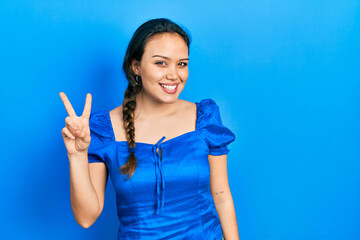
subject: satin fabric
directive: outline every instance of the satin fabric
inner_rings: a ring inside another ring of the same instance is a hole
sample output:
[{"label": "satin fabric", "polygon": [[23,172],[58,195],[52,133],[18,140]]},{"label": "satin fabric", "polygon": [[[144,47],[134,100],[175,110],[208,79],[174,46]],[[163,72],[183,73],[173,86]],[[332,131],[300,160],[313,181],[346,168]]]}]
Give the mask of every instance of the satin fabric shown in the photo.
[{"label": "satin fabric", "polygon": [[[120,223],[117,239],[127,240],[142,239],[196,239],[217,240],[222,238],[223,234],[220,222],[210,190],[210,171],[208,159],[209,154],[217,156],[230,153],[227,145],[235,140],[235,134],[222,124],[219,108],[213,99],[208,98],[196,103],[197,109],[196,127],[194,131],[188,132],[168,140],[165,135],[155,143],[148,143],[136,142],[135,149],[129,149],[127,141],[116,141],[108,111],[102,111],[93,112],[90,116],[89,124],[91,133],[91,141],[88,151],[88,163],[100,162],[105,163],[116,193],[117,213]],[[137,167],[133,176],[128,180],[119,172],[119,168],[127,162],[131,150],[135,152],[137,163]]]}]

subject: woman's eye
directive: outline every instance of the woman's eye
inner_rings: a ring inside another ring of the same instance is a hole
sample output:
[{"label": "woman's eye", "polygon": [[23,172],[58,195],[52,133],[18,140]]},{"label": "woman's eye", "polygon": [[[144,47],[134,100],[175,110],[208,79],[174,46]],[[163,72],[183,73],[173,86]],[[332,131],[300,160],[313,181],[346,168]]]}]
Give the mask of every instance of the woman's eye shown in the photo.
[{"label": "woman's eye", "polygon": [[166,63],[162,61],[158,61],[160,62],[156,62],[156,64],[160,65],[164,65]]},{"label": "woman's eye", "polygon": [[180,62],[179,64],[182,66],[187,66],[187,63],[185,62]]}]

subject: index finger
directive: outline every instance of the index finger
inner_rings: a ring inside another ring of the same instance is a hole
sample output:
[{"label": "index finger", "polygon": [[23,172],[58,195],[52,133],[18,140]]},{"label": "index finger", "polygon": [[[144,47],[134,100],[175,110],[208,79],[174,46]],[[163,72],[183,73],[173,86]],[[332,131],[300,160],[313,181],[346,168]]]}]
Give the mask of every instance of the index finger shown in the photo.
[{"label": "index finger", "polygon": [[89,92],[86,97],[85,105],[84,108],[82,116],[87,119],[91,118],[90,117],[91,110],[92,96]]},{"label": "index finger", "polygon": [[65,93],[64,92],[60,92],[59,94],[64,104],[66,110],[69,116],[74,117],[76,116],[76,114],[72,106]]}]

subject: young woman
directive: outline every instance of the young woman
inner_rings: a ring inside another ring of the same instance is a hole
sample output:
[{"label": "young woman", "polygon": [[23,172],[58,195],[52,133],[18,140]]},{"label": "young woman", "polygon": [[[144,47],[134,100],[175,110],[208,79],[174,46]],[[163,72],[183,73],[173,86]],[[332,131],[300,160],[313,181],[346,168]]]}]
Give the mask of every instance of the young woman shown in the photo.
[{"label": "young woman", "polygon": [[175,23],[167,19],[162,18],[151,20],[141,25],[134,34],[127,49],[123,64],[123,69],[129,82],[121,105],[110,111],[98,111],[90,114],[92,97],[88,93],[82,117],[77,116],[65,94],[61,91],[60,96],[69,115],[65,119],[66,126],[62,129],[62,134],[68,154],[70,166],[70,185],[71,205],[76,220],[82,227],[87,228],[93,224],[102,212],[107,178],[109,173],[116,193],[118,217],[120,221],[118,239],[228,239],[239,239],[238,229],[233,201],[228,182],[227,171],[227,145],[235,140],[235,136],[222,122],[217,104],[210,98],[193,103],[178,98],[186,83],[188,76],[189,51],[190,41],[186,32]]}]

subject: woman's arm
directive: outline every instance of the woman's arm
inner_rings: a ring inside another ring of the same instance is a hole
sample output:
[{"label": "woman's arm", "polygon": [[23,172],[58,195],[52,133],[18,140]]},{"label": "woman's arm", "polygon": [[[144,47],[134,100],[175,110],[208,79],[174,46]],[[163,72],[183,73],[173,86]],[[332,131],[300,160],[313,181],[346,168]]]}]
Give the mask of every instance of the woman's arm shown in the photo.
[{"label": "woman's arm", "polygon": [[221,224],[222,230],[224,234],[224,238],[227,240],[239,240],[239,235],[236,217],[234,205],[228,182],[227,167],[227,154],[218,156],[209,155],[210,173],[210,187],[212,195]]},{"label": "woman's arm", "polygon": [[78,224],[85,228],[90,227],[96,220],[101,213],[103,208],[105,191],[107,180],[107,170],[104,163],[88,163],[88,150],[91,140],[89,124],[89,121],[91,109],[92,98],[91,94],[87,94],[83,113],[79,118],[76,114],[69,100],[64,92],[60,92],[59,94],[64,104],[66,110],[69,116],[65,118],[65,126],[61,131],[68,154],[70,170],[70,197],[72,210],[76,221]]},{"label": "woman's arm", "polygon": [[104,163],[88,163],[88,159],[87,152],[79,154],[68,155],[70,168],[70,197],[72,210],[77,223],[83,227],[86,228],[90,227],[100,215],[102,211],[104,203],[104,198],[107,180],[107,170]]}]

